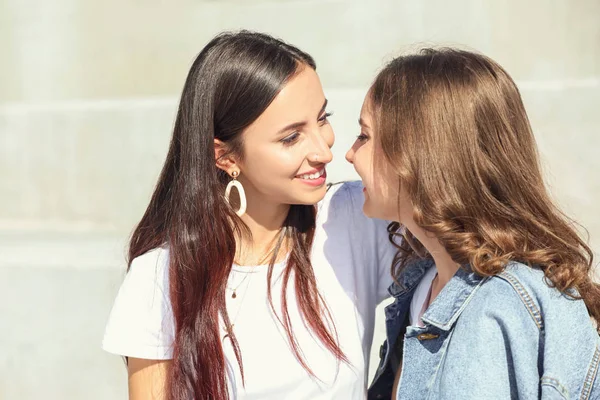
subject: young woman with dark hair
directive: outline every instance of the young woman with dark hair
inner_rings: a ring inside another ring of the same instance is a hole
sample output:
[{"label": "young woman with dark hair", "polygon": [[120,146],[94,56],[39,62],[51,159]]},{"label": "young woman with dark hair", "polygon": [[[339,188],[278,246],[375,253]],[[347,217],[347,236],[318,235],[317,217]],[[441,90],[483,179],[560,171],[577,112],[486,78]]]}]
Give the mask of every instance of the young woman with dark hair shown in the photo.
[{"label": "young woman with dark hair", "polygon": [[364,399],[366,392],[366,372],[376,305],[385,297],[395,248],[389,243],[386,223],[362,216],[362,186],[358,183],[338,184],[327,190],[325,168],[332,158],[333,132],[328,122],[327,104],[312,57],[296,48],[267,35],[243,31],[218,35],[203,49],[191,67],[182,94],[167,158],[149,206],[130,239],[128,272],[114,304],[103,341],[104,350],[128,357],[130,399],[349,399]]}]

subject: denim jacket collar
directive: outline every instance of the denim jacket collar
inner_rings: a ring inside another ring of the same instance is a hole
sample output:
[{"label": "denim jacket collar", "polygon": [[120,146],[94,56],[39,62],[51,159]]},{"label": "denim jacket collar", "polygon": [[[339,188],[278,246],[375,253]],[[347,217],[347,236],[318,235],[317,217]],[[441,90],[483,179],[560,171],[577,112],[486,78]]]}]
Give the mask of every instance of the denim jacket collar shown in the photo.
[{"label": "denim jacket collar", "polygon": [[[469,266],[465,266],[460,268],[435,299],[428,307],[422,318],[425,324],[431,325],[448,332],[469,302],[473,295],[483,282],[488,279],[473,273]],[[400,275],[398,282],[404,286],[400,286],[395,283],[390,286],[389,291],[392,296],[399,300],[409,294],[412,299],[412,293],[425,274],[428,269],[435,266],[433,260],[421,260],[408,265]]]},{"label": "denim jacket collar", "polygon": [[423,259],[411,263],[402,270],[397,280],[398,283],[395,282],[389,287],[388,292],[395,298],[403,297],[413,291],[422,279],[428,269],[434,266],[433,260],[429,259]]}]

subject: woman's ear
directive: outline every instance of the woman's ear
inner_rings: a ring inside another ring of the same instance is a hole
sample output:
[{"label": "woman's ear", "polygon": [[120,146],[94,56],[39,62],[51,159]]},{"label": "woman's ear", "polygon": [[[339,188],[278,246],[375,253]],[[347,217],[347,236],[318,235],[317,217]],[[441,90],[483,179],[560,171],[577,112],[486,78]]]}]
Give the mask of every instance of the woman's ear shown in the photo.
[{"label": "woman's ear", "polygon": [[219,139],[214,139],[215,163],[216,167],[224,171],[229,175],[231,175],[231,172],[235,170],[239,171],[235,158],[229,151],[228,146]]}]

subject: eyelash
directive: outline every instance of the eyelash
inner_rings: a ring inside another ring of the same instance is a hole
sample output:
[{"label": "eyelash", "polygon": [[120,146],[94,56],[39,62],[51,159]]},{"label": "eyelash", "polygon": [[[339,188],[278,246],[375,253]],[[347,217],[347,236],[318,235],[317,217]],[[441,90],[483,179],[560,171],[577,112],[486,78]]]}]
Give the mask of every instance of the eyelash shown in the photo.
[{"label": "eyelash", "polygon": [[299,132],[295,132],[285,138],[284,138],[279,141],[285,145],[289,145],[292,144],[296,141],[299,136]]},{"label": "eyelash", "polygon": [[358,141],[363,142],[369,139],[369,138],[366,134],[362,133],[361,133],[357,136],[357,140],[360,140]]},{"label": "eyelash", "polygon": [[[284,138],[279,141],[285,145],[290,145],[294,143],[297,139],[299,136],[299,132],[295,132]],[[328,118],[333,115],[333,112],[327,112],[329,113],[325,113],[322,117],[318,119],[318,122],[323,123],[327,122]]]},{"label": "eyelash", "polygon": [[324,114],[323,117],[319,118],[318,121],[321,122],[326,122],[328,118],[332,116],[333,114],[333,112],[328,112]]}]

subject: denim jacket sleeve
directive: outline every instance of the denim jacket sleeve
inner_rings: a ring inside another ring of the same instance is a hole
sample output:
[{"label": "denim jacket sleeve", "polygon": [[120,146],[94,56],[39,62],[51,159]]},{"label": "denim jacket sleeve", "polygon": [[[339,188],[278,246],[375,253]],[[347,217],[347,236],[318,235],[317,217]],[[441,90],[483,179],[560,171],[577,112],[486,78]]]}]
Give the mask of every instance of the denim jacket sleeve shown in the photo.
[{"label": "denim jacket sleeve", "polygon": [[[596,378],[600,362],[600,349],[598,335],[590,320],[584,301],[573,299],[548,286],[541,271],[522,266],[517,266],[491,278],[489,283],[483,286],[478,294],[476,307],[469,307],[458,320],[452,335],[470,339],[452,340],[445,360],[464,360],[464,354],[472,354],[471,360],[463,363],[445,362],[445,371],[439,375],[440,395],[447,391],[443,388],[469,387],[468,392],[480,398],[498,399],[503,398],[581,399],[600,399],[600,386]],[[444,382],[447,376],[453,381]]]}]

